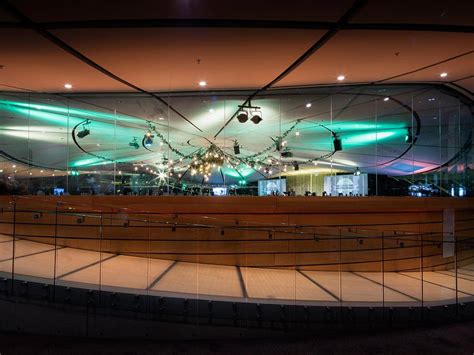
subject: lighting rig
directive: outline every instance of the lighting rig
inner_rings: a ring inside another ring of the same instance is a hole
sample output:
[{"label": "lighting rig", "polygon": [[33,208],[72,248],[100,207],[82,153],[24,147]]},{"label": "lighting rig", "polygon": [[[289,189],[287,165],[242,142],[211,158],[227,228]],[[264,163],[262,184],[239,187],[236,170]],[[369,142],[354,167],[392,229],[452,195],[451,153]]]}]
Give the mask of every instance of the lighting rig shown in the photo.
[{"label": "lighting rig", "polygon": [[240,123],[244,123],[248,121],[249,117],[251,117],[250,119],[254,124],[258,124],[263,120],[262,118],[262,114],[261,107],[251,105],[251,101],[249,100],[247,105],[239,105],[239,110],[236,117]]}]

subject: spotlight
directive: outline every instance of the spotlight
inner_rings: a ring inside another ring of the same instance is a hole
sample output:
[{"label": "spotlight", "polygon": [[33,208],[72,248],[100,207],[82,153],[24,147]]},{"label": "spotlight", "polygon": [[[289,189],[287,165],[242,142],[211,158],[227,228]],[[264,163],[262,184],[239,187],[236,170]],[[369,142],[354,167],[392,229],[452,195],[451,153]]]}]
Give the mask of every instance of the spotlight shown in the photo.
[{"label": "spotlight", "polygon": [[246,112],[242,110],[238,113],[237,118],[240,123],[244,123],[248,120],[248,116],[247,112]]},{"label": "spotlight", "polygon": [[137,141],[137,137],[134,137],[133,141],[131,142],[129,142],[129,146],[136,148],[134,149],[139,149],[139,145]]},{"label": "spotlight", "polygon": [[154,135],[153,135],[149,132],[147,132],[144,137],[144,146],[148,148],[151,146],[152,146],[153,142]]},{"label": "spotlight", "polygon": [[79,138],[83,138],[90,134],[90,130],[84,127],[83,130],[77,133],[77,137]]},{"label": "spotlight", "polygon": [[407,133],[405,137],[405,142],[407,143],[411,143],[413,142],[413,138],[412,134],[411,127],[407,129]]},{"label": "spotlight", "polygon": [[335,134],[333,136],[333,141],[334,151],[341,151],[342,149],[342,143],[339,137]]},{"label": "spotlight", "polygon": [[244,123],[249,119],[249,115],[252,115],[251,121],[255,124],[261,123],[262,119],[262,112],[260,111],[260,107],[254,106],[253,107],[249,99],[248,104],[247,102],[243,105],[239,105],[239,110],[237,113],[237,118],[240,123]]},{"label": "spotlight", "polygon": [[77,135],[78,138],[83,138],[90,134],[89,126],[88,125],[90,124],[90,120],[86,120],[83,125],[83,127],[82,131],[78,132]]},{"label": "spotlight", "polygon": [[281,138],[274,139],[272,138],[274,141],[276,145],[276,151],[281,151],[281,150],[283,147],[283,143]]},{"label": "spotlight", "polygon": [[237,141],[234,141],[234,145],[233,150],[234,148],[234,154],[238,155],[239,153],[240,155],[240,147]]},{"label": "spotlight", "polygon": [[251,119],[251,121],[255,124],[257,124],[261,122],[262,121],[261,114],[262,113],[258,114],[260,113],[255,113]]},{"label": "spotlight", "polygon": [[359,176],[361,173],[358,167],[357,167],[354,173],[354,175]]}]

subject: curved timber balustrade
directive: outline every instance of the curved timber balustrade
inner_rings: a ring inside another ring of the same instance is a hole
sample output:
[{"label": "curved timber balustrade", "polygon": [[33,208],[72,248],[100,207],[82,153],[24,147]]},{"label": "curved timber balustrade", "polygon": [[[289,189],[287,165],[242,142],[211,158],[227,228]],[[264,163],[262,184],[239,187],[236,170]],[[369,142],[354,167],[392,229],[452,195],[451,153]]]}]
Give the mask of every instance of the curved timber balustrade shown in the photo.
[{"label": "curved timber balustrade", "polygon": [[439,304],[470,301],[474,296],[474,256],[473,239],[474,211],[471,199],[376,198],[246,197],[65,197],[1,197],[0,202],[0,274],[7,278],[105,290],[187,297],[195,295],[213,300],[247,300],[257,302],[304,302],[323,304],[346,302],[354,305],[378,302],[395,305],[416,305],[420,302]]}]

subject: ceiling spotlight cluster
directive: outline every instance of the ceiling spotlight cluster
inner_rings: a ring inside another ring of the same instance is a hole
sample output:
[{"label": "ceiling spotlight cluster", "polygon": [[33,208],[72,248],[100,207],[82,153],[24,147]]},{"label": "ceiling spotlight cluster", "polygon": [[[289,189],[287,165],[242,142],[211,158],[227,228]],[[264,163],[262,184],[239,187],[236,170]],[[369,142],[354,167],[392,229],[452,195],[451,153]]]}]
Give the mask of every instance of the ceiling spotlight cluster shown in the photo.
[{"label": "ceiling spotlight cluster", "polygon": [[249,99],[248,105],[239,105],[239,110],[236,117],[240,123],[244,123],[248,121],[249,117],[251,117],[250,120],[255,124],[259,124],[262,120],[262,112],[260,107],[256,106],[252,106],[250,101]]}]

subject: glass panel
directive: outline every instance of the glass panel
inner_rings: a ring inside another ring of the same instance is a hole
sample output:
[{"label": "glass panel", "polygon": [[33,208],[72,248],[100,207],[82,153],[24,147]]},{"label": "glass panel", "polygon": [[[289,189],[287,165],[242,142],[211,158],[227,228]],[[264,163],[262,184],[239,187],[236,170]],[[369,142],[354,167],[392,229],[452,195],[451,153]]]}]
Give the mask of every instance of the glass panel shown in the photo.
[{"label": "glass panel", "polygon": [[[101,286],[101,262],[113,256],[111,253],[102,253],[101,238],[102,238],[101,217],[101,213],[88,213],[80,206],[76,206],[65,204],[58,208],[57,241],[57,247],[55,281],[57,286],[86,288],[92,290],[100,290]],[[74,295],[66,289],[61,289],[56,292],[57,299],[61,302],[71,302]],[[87,302],[87,296],[83,295],[82,302]]]},{"label": "glass panel", "polygon": [[[14,237],[16,232],[14,227],[15,217],[15,205],[11,202],[9,197],[5,196],[0,198],[0,265],[0,276],[7,279],[12,278],[14,247]],[[1,284],[2,291],[9,292],[9,286],[6,281]]]}]

